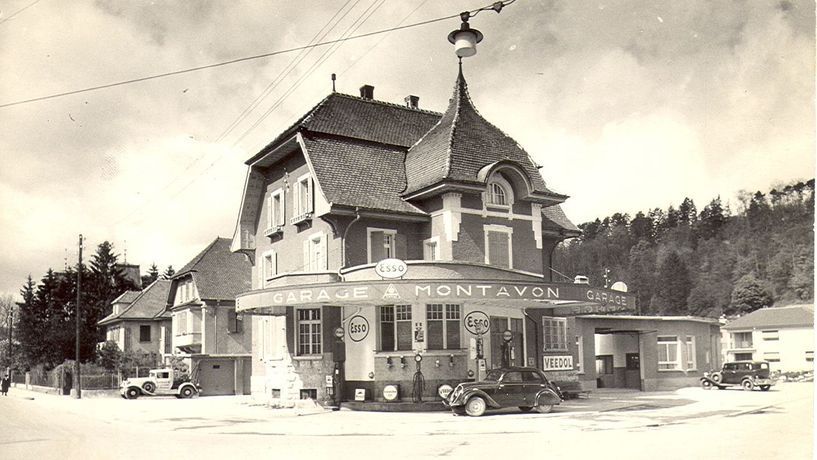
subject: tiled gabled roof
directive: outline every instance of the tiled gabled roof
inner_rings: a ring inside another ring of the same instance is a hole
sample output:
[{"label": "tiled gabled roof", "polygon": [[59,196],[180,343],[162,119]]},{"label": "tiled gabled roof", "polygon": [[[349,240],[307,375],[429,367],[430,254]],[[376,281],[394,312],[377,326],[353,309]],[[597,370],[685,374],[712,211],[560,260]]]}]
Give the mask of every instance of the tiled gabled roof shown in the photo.
[{"label": "tiled gabled roof", "polygon": [[251,164],[263,156],[270,150],[298,130],[347,137],[377,143],[406,148],[410,147],[439,120],[440,114],[435,112],[410,108],[395,104],[338,93],[332,93],[321,101],[291,126],[245,163]]},{"label": "tiled gabled roof", "polygon": [[567,233],[575,233],[575,235],[581,234],[581,230],[574,224],[573,224],[565,214],[560,205],[553,205],[542,209],[544,223],[546,228],[554,228],[558,230],[563,230]]},{"label": "tiled gabled roof", "polygon": [[465,79],[460,69],[452,98],[446,111],[438,123],[408,150],[405,165],[408,185],[404,193],[409,194],[445,180],[450,180],[476,183],[479,171],[485,166],[503,160],[510,160],[520,165],[531,179],[533,191],[551,194],[530,157],[515,141],[481,116],[475,109],[469,96]]},{"label": "tiled gabled roof", "polygon": [[174,283],[180,278],[192,274],[200,298],[216,300],[235,300],[237,294],[250,290],[251,284],[251,264],[243,254],[230,252],[231,239],[218,237],[215,240],[183,267],[173,278]]},{"label": "tiled gabled roof", "polygon": [[403,166],[405,150],[401,148],[335,137],[313,135],[304,137],[304,145],[313,167],[318,182],[328,202],[334,204],[373,210],[380,210],[412,214],[425,215],[423,211],[400,198],[400,193],[405,187],[406,182]]},{"label": "tiled gabled roof", "polygon": [[127,304],[131,303],[140,295],[141,291],[125,291],[118,297],[111,302],[114,303],[125,303]]},{"label": "tiled gabled roof", "polygon": [[740,317],[730,322],[722,328],[729,330],[781,327],[813,327],[814,323],[814,304],[801,304],[782,307],[773,307],[760,309]]},{"label": "tiled gabled roof", "polygon": [[[118,314],[112,314],[103,319],[98,322],[99,326],[122,320],[144,320],[153,319],[161,316],[165,309],[167,299],[171,284],[170,280],[159,279],[150,284],[150,285],[140,292],[134,291],[128,291],[114,301],[114,303],[122,301],[124,295],[130,293],[136,293],[135,297],[128,306],[123,308]],[[130,294],[126,297],[131,297],[134,295]]]}]

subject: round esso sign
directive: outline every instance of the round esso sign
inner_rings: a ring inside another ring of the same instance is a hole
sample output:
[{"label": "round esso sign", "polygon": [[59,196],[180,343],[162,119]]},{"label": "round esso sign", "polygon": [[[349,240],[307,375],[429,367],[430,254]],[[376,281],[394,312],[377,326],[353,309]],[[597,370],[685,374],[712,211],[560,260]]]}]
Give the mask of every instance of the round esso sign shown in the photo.
[{"label": "round esso sign", "polygon": [[363,316],[356,315],[349,320],[349,325],[348,329],[350,338],[353,342],[360,342],[368,336],[369,330],[369,324],[367,320]]},{"label": "round esso sign", "polygon": [[389,279],[394,279],[403,277],[407,271],[407,265],[403,260],[391,258],[389,259],[384,259],[378,262],[375,267],[375,271],[378,276]]},{"label": "round esso sign", "polygon": [[488,316],[484,312],[478,311],[472,311],[465,317],[464,322],[466,330],[472,334],[477,335],[482,335],[488,332],[490,327],[490,322]]}]

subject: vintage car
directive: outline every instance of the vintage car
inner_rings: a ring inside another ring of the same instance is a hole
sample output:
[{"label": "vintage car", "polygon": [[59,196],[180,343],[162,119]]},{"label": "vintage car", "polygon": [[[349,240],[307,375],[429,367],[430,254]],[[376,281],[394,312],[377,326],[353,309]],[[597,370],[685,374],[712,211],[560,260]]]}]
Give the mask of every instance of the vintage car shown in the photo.
[{"label": "vintage car", "polygon": [[172,395],[178,398],[189,398],[199,393],[201,389],[195,382],[191,381],[189,374],[183,372],[179,372],[171,368],[149,370],[149,377],[141,378],[130,378],[123,381],[120,388],[120,393],[123,398],[128,399],[135,399],[142,395]]},{"label": "vintage car", "polygon": [[443,402],[447,407],[451,408],[455,415],[482,416],[488,408],[495,409],[516,406],[525,413],[535,408],[541,413],[547,413],[551,411],[554,405],[562,403],[563,398],[559,388],[548,380],[539,369],[528,367],[509,367],[489,370],[484,380],[477,382],[466,382],[458,384]]},{"label": "vintage car", "polygon": [[705,389],[710,389],[714,387],[722,389],[732,386],[740,385],[744,390],[750,390],[757,388],[763,391],[768,391],[771,386],[775,384],[775,380],[770,377],[770,370],[769,363],[765,361],[736,361],[732,362],[724,363],[720,371],[710,372],[705,373],[701,379],[701,386]]}]

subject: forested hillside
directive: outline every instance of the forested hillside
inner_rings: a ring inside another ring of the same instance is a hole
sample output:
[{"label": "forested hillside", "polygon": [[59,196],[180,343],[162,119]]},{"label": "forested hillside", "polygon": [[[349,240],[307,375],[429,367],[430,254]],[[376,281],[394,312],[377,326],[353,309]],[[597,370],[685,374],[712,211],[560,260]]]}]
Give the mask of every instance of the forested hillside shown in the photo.
[{"label": "forested hillside", "polygon": [[665,210],[657,208],[631,216],[619,213],[579,225],[583,232],[582,237],[566,241],[554,253],[554,269],[570,277],[580,274],[589,276],[593,286],[605,286],[604,270],[609,270],[607,280],[625,282],[638,299],[638,308],[642,314],[694,315],[716,317],[742,314],[765,306],[814,301],[814,179],[787,185],[767,192],[741,193],[737,198],[736,210],[731,210],[718,196],[699,210],[691,199],[685,198],[677,208],[671,206]]}]

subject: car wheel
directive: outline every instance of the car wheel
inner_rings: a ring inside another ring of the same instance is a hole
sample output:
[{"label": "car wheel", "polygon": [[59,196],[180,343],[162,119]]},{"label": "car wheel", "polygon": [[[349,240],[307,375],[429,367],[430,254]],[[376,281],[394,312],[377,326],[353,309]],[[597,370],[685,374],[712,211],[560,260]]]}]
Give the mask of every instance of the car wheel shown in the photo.
[{"label": "car wheel", "polygon": [[715,372],[710,376],[711,380],[717,383],[720,383],[722,379],[722,374],[719,372]]},{"label": "car wheel", "polygon": [[476,417],[484,414],[487,408],[487,404],[483,398],[478,396],[472,396],[467,402],[465,408],[465,412],[470,416]]},{"label": "car wheel", "polygon": [[137,399],[141,392],[136,388],[129,388],[126,392],[126,398],[129,399]]},{"label": "car wheel", "polygon": [[183,388],[180,393],[181,397],[184,398],[190,398],[194,395],[194,391],[190,386]]},{"label": "car wheel", "polygon": [[761,391],[768,391],[770,389],[770,385],[761,385],[760,387]]},{"label": "car wheel", "polygon": [[702,380],[701,383],[701,387],[705,390],[711,390],[712,386],[713,386],[711,382],[707,380]]},{"label": "car wheel", "polygon": [[745,379],[741,384],[743,389],[746,390],[752,390],[754,387],[754,385],[752,381],[748,379]]},{"label": "car wheel", "polygon": [[544,414],[550,413],[553,409],[553,404],[549,404],[541,403],[541,402],[536,406],[537,412]]},{"label": "car wheel", "polygon": [[154,383],[150,382],[145,382],[142,386],[142,387],[146,392],[150,393],[154,393],[156,388]]},{"label": "car wheel", "polygon": [[520,411],[525,412],[530,412],[533,408],[534,407],[528,406],[519,406]]}]

